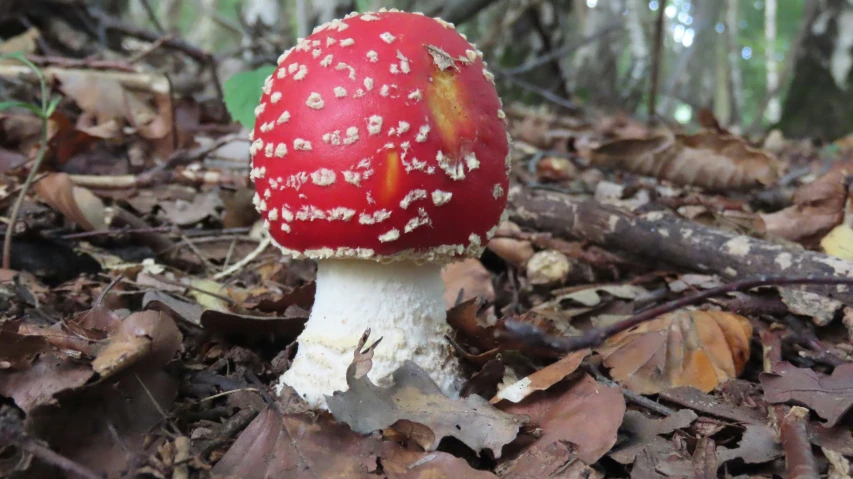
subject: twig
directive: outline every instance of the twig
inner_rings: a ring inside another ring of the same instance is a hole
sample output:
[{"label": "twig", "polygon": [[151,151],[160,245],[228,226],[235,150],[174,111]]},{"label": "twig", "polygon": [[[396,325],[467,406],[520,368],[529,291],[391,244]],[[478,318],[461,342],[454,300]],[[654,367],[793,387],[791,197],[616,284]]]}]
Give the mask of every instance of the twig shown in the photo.
[{"label": "twig", "polygon": [[[806,479],[819,477],[806,428],[806,422],[809,412],[806,408],[795,406],[791,408],[783,405],[770,405],[768,408],[770,417],[780,437],[785,452],[787,477],[794,479]],[[760,337],[763,350],[763,368],[765,372],[772,372],[774,365],[782,361],[782,341],[780,332],[765,329],[760,332]]]},{"label": "twig", "polygon": [[623,24],[620,20],[609,25],[595,33],[584,38],[576,42],[563,46],[520,66],[504,70],[504,74],[512,76],[526,73],[554,60],[571,53],[581,47],[613,32],[621,28]]},{"label": "twig", "polygon": [[536,85],[516,77],[504,71],[496,70],[495,74],[499,79],[503,79],[517,85],[522,88],[546,99],[573,112],[578,110],[577,106],[569,100]]},{"label": "twig", "polygon": [[15,444],[24,451],[34,456],[44,462],[60,469],[63,471],[77,475],[86,479],[103,479],[101,475],[82,465],[67,458],[40,444],[13,425],[8,422],[10,421],[0,419],[0,442],[6,442]]},{"label": "twig", "polygon": [[142,5],[149,17],[149,19],[153,25],[160,33],[164,33],[165,31],[154,10],[151,5],[149,0],[141,0]]},{"label": "twig", "polygon": [[98,70],[121,71],[132,73],[137,73],[136,69],[128,63],[104,60],[68,58],[64,57],[56,57],[32,55],[26,55],[26,58],[35,64],[41,66],[55,66],[63,68],[78,68]]},{"label": "twig", "polygon": [[853,285],[853,278],[827,277],[813,277],[760,276],[756,278],[739,281],[674,300],[646,310],[627,319],[603,328],[592,329],[579,336],[561,337],[549,336],[536,326],[513,319],[508,319],[504,322],[507,333],[501,332],[497,334],[508,335],[513,339],[527,342],[540,346],[566,353],[599,346],[612,336],[667,313],[692,305],[697,304],[708,298],[764,286],[785,286],[802,284],[821,285]]},{"label": "twig", "polygon": [[241,260],[233,264],[226,269],[214,275],[212,279],[218,280],[228,276],[243,268],[260,255],[271,243],[271,236],[267,234],[264,238],[255,250],[254,250]]},{"label": "twig", "polygon": [[174,34],[166,34],[161,37],[156,41],[152,43],[129,58],[128,59],[128,63],[133,64],[138,63],[142,59],[149,55],[161,47],[167,41],[176,37]]},{"label": "twig", "polygon": [[[94,8],[90,8],[89,11],[91,15],[101,22],[103,28],[123,33],[129,36],[150,42],[156,42],[162,35],[129,25],[117,20],[101,10]],[[211,55],[195,46],[179,39],[175,38],[163,42],[164,47],[180,51],[200,63],[206,64],[210,62]]]},{"label": "twig", "polygon": [[230,235],[243,234],[247,233],[252,229],[249,227],[244,227],[224,228],[216,230],[200,230],[192,229],[178,230],[173,226],[159,226],[157,227],[133,228],[123,228],[89,231],[62,235],[60,238],[65,239],[75,239],[104,236],[150,233],[171,233],[176,234],[190,238],[207,237],[230,237]]},{"label": "twig", "polygon": [[619,388],[626,399],[636,404],[644,407],[663,416],[668,417],[676,413],[673,409],[652,400],[630,390],[630,389],[623,387],[614,381],[604,376],[596,365],[592,364],[587,364],[587,368],[592,374],[596,380],[610,387],[614,387]]},{"label": "twig", "polygon": [[652,76],[650,89],[649,108],[649,115],[648,122],[649,126],[653,126],[656,121],[656,106],[659,77],[661,65],[661,55],[663,40],[664,5],[660,5],[658,9],[658,14],[655,27],[655,40],[653,57]]}]

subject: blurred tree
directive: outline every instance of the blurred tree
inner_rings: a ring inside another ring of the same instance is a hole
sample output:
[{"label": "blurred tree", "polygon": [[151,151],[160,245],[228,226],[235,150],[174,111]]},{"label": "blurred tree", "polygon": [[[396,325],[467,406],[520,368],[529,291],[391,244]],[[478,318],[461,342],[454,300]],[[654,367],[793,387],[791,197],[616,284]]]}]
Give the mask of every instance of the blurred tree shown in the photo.
[{"label": "blurred tree", "polygon": [[827,140],[835,139],[853,131],[853,109],[849,108],[853,100],[853,80],[850,74],[853,67],[853,3],[846,0],[827,0],[819,2],[808,2],[815,14],[806,16],[807,25],[800,53],[796,59],[793,76],[788,94],[783,105],[782,116],[778,125],[787,136],[820,137]]}]

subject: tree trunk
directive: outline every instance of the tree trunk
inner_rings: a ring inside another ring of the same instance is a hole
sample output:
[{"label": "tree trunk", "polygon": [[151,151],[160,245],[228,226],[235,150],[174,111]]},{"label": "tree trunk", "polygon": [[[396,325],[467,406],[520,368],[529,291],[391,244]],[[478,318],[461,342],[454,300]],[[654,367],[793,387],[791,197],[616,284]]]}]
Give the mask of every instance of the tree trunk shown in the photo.
[{"label": "tree trunk", "polygon": [[738,16],[739,0],[727,0],[726,17],[726,42],[728,46],[729,69],[731,76],[730,82],[732,107],[731,109],[730,124],[737,123],[743,110],[743,85],[742,72],[740,63],[741,55],[741,51],[738,39]]},{"label": "tree trunk", "polygon": [[779,126],[787,137],[819,137],[828,141],[841,137],[853,131],[853,87],[850,71],[853,66],[853,4],[845,0],[826,0],[815,4],[819,11],[803,39],[802,52],[796,62],[792,82],[784,103]]},{"label": "tree trunk", "polygon": [[[779,85],[779,79],[777,55],[776,49],[777,33],[776,23],[777,7],[777,0],[765,0],[765,59],[767,72],[766,77],[766,87],[768,92],[777,92]],[[775,123],[779,121],[781,113],[781,104],[779,98],[778,93],[772,93],[766,111],[766,119],[772,123]]]},{"label": "tree trunk", "polygon": [[[568,90],[573,93],[600,107],[618,106],[620,96],[616,86],[617,58],[616,49],[621,46],[621,39],[616,35],[612,35],[601,41],[590,42],[577,49],[569,64],[563,63],[563,71],[570,72]],[[595,7],[588,7],[586,2],[576,2],[577,11],[584,11],[581,38],[595,36],[621,16],[623,2],[619,0],[600,1]]]},{"label": "tree trunk", "polygon": [[730,71],[731,64],[729,60],[730,50],[730,41],[716,41],[716,67],[715,76],[716,80],[714,100],[714,115],[719,122],[723,125],[731,125],[734,118],[732,109],[733,101],[731,97],[733,93],[732,82],[733,73]]},{"label": "tree trunk", "polygon": [[696,32],[694,42],[688,47],[691,51],[691,55],[688,61],[688,68],[683,77],[686,99],[693,106],[711,106],[715,88],[715,77],[712,71],[714,67],[715,45],[718,40],[717,34],[714,28],[721,16],[724,2],[718,1],[714,2],[698,2],[694,21]]},{"label": "tree trunk", "polygon": [[624,90],[631,96],[642,97],[637,94],[643,87],[648,76],[650,53],[646,35],[642,23],[642,13],[648,9],[648,2],[644,0],[626,0],[626,17],[625,24],[628,35],[632,59],[632,64]]}]

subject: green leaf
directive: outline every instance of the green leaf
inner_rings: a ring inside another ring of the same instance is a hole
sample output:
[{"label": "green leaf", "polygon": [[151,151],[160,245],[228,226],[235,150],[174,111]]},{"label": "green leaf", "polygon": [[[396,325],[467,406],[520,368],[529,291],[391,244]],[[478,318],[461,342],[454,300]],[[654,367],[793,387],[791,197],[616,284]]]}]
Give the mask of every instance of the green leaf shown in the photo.
[{"label": "green leaf", "polygon": [[276,66],[266,65],[255,70],[237,73],[228,79],[224,84],[223,90],[225,106],[232,118],[250,130],[254,128],[255,118],[254,111],[260,100],[265,79],[274,72]]},{"label": "green leaf", "polygon": [[61,97],[55,97],[53,98],[52,98],[45,113],[45,117],[51,117],[55,110],[58,105],[62,99]]},{"label": "green leaf", "polygon": [[0,111],[7,110],[13,108],[20,108],[28,110],[34,113],[41,118],[42,112],[40,108],[34,105],[25,102],[15,101],[5,101],[0,103]]}]

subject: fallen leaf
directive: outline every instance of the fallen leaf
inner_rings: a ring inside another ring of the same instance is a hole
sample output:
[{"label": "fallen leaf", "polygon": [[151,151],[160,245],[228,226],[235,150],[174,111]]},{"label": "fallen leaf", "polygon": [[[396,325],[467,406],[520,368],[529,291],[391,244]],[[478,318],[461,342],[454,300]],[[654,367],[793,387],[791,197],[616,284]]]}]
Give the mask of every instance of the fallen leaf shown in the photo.
[{"label": "fallen leaf", "polygon": [[460,396],[465,397],[474,394],[487,398],[494,396],[498,389],[498,385],[504,377],[506,369],[503,361],[496,359],[490,359],[483,364],[482,368],[469,379],[460,390]]},{"label": "fallen leaf", "polygon": [[42,200],[61,213],[70,221],[77,224],[86,231],[101,230],[107,229],[106,210],[103,201],[86,188],[74,186],[67,174],[63,173],[51,173],[34,184],[34,189]]},{"label": "fallen leaf", "polygon": [[395,443],[358,435],[342,424],[330,421],[328,415],[322,415],[318,418],[306,415],[281,415],[271,408],[260,413],[242,433],[212,470],[214,478],[237,477],[244,479],[264,479],[274,477],[285,477],[294,479],[335,478],[378,478],[378,466],[382,465],[383,477],[405,479],[427,479],[437,477],[449,477],[463,479],[496,479],[492,473],[472,469],[464,460],[443,452],[419,452],[406,450]]},{"label": "fallen leaf", "polygon": [[216,191],[208,191],[208,192],[196,194],[190,201],[179,199],[172,201],[165,201],[158,203],[165,217],[170,222],[180,226],[191,226],[201,222],[208,218],[217,218],[219,214],[218,210],[224,206]]},{"label": "fallen leaf", "polygon": [[19,333],[20,321],[6,320],[0,320],[0,371],[11,368],[17,369],[29,365],[32,360],[39,354],[49,350],[50,345],[43,337],[23,334]]},{"label": "fallen leaf", "polygon": [[716,448],[717,461],[721,464],[734,459],[740,459],[749,464],[757,464],[771,461],[783,455],[783,451],[778,438],[774,431],[765,425],[745,424],[742,437],[736,448],[728,448],[720,446]]},{"label": "fallen leaf", "polygon": [[449,264],[443,269],[441,274],[445,287],[444,297],[446,309],[450,309],[456,305],[461,292],[462,296],[461,302],[469,299],[478,298],[487,302],[492,302],[495,298],[495,293],[489,273],[477,258],[469,258],[465,260]]},{"label": "fallen leaf", "polygon": [[203,312],[203,308],[197,304],[181,300],[161,291],[150,291],[145,293],[142,300],[142,307],[145,309],[151,309],[163,312],[167,312],[177,318],[180,318],[188,322],[197,326],[201,326],[201,316]]},{"label": "fallen leaf", "polygon": [[447,323],[467,342],[481,351],[487,351],[496,348],[498,344],[494,336],[494,327],[486,325],[484,321],[481,321],[478,315],[480,308],[479,302],[475,299],[469,299],[448,309],[447,314]]},{"label": "fallen leaf", "polygon": [[0,395],[12,398],[18,407],[27,413],[39,406],[56,404],[55,395],[60,392],[81,387],[95,374],[89,364],[69,358],[59,353],[46,353],[40,355],[29,368],[16,371],[7,371],[0,374]]},{"label": "fallen leaf", "polygon": [[760,214],[765,229],[769,234],[808,246],[818,242],[836,226],[842,222],[844,217],[845,203],[847,199],[846,176],[853,173],[853,161],[847,161],[833,165],[829,171],[816,180],[799,187],[794,194],[792,206],[772,213]]},{"label": "fallen leaf", "polygon": [[517,224],[507,221],[501,223],[494,237],[487,243],[487,248],[500,257],[509,264],[518,268],[522,267],[535,252],[531,242],[527,240],[520,240],[500,236],[523,232]]},{"label": "fallen leaf", "polygon": [[164,421],[163,411],[170,411],[178,390],[178,379],[156,368],[152,368],[87,386],[70,394],[62,394],[57,406],[40,407],[28,417],[29,428],[38,437],[46,441],[68,458],[108,477],[122,477],[134,457],[142,457],[146,455],[147,438],[151,437],[153,429]]},{"label": "fallen leaf", "polygon": [[711,391],[720,383],[738,376],[743,370],[749,355],[752,330],[747,318],[727,312],[678,310],[642,324],[610,338],[597,352],[602,355],[604,366],[610,368],[613,379],[634,391],[643,394],[655,394],[667,388],[678,386],[693,386],[705,392]]},{"label": "fallen leaf", "polygon": [[107,344],[92,361],[92,368],[103,378],[112,376],[121,370],[136,366],[142,369],[150,368],[154,365],[162,366],[170,361],[181,345],[182,335],[172,319],[168,314],[156,311],[142,311],[130,315],[121,322]]},{"label": "fallen leaf", "polygon": [[624,169],[634,173],[670,181],[678,185],[693,185],[715,190],[726,189],[742,189],[771,184],[777,180],[781,171],[781,165],[775,157],[749,146],[743,139],[707,130],[693,135],[668,134],[642,139],[623,139],[604,144],[592,151],[593,162],[598,165]]},{"label": "fallen leaf", "polygon": [[850,261],[853,261],[853,228],[846,223],[842,223],[831,230],[821,241],[821,245],[826,254]]},{"label": "fallen leaf", "polygon": [[[30,27],[25,31],[0,42],[0,55],[13,53],[32,54],[36,52],[38,48],[37,40],[41,37],[41,33],[37,27]],[[0,62],[7,61],[16,61],[8,59],[2,59]]]},{"label": "fallen leaf", "polygon": [[490,403],[495,404],[503,400],[518,403],[536,391],[545,390],[564,379],[570,374],[577,370],[584,358],[590,354],[590,349],[585,349],[568,354],[558,361],[547,366],[524,378],[504,388],[490,400]]},{"label": "fallen leaf", "polygon": [[791,403],[803,405],[813,410],[820,416],[826,420],[824,426],[833,427],[853,405],[853,363],[845,363],[836,367],[830,376],[823,375],[806,368],[797,368],[785,360],[773,366],[773,373],[761,373],[759,378],[764,390],[764,397],[771,404]]},{"label": "fallen leaf", "polygon": [[[412,361],[407,361],[393,373],[393,386],[386,388],[377,387],[367,377],[369,366],[362,357],[372,354],[372,350],[360,354],[366,340],[366,334],[360,341],[355,359],[347,371],[348,391],[337,391],[331,396],[326,396],[328,408],[336,419],[347,424],[356,432],[367,434],[393,426],[400,421],[419,425],[418,434],[414,439],[426,450],[435,450],[443,437],[454,437],[476,451],[490,449],[496,457],[500,457],[503,446],[514,440],[522,424],[519,418],[494,408],[485,398],[474,395],[458,399],[451,399],[444,395],[432,379]],[[410,428],[412,424],[406,424],[404,428]]]},{"label": "fallen leaf", "polygon": [[643,294],[647,293],[647,290],[639,286],[625,284],[627,285],[611,285],[591,287],[560,295],[555,298],[554,302],[561,302],[572,301],[588,307],[596,306],[600,304],[603,300],[601,293],[603,292],[620,299],[634,299]]},{"label": "fallen leaf", "polygon": [[670,434],[677,429],[683,429],[689,427],[698,417],[696,413],[689,409],[682,409],[669,416],[658,419],[650,418],[638,411],[632,410],[626,411],[620,430],[629,434],[629,438],[617,446],[609,453],[609,457],[622,464],[632,464],[648,442],[657,439],[662,435]]},{"label": "fallen leaf", "polygon": [[525,414],[531,417],[531,422],[542,430],[542,434],[531,446],[509,461],[510,465],[504,468],[503,477],[524,477],[527,471],[534,470],[546,477],[558,470],[570,455],[575,455],[586,464],[594,464],[616,444],[618,429],[626,409],[623,395],[618,387],[609,387],[595,381],[591,376],[585,374],[574,381],[565,381],[558,387],[534,393],[520,403],[506,403],[505,410],[514,414]]}]

